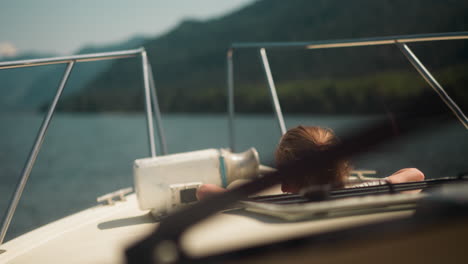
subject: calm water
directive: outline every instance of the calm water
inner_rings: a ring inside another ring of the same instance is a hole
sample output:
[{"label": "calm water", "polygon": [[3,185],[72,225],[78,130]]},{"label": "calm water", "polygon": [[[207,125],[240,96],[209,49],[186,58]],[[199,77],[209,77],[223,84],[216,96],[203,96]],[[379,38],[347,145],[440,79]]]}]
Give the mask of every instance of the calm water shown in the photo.
[{"label": "calm water", "polygon": [[[27,185],[7,236],[8,239],[64,216],[96,204],[96,197],[109,192],[132,185],[132,163],[134,159],[148,156],[148,148],[144,115],[105,114],[83,115],[72,115],[60,114],[55,116]],[[380,176],[384,176],[404,167],[417,167],[424,171],[428,178],[447,176],[468,171],[468,134],[460,124],[453,123],[382,147],[378,150],[357,158],[353,162],[356,168],[377,170]],[[40,115],[28,114],[0,115],[0,215],[4,213],[42,119]],[[226,117],[222,115],[174,115],[164,115],[163,121],[169,152],[173,153],[208,148],[227,147],[228,143]],[[236,123],[236,148],[242,151],[252,146],[257,147],[262,163],[271,164],[272,154],[280,136],[275,119],[269,115],[237,116]],[[357,128],[376,117],[336,116],[286,116],[287,126],[292,127],[300,124],[317,125],[333,128],[338,136]]]}]

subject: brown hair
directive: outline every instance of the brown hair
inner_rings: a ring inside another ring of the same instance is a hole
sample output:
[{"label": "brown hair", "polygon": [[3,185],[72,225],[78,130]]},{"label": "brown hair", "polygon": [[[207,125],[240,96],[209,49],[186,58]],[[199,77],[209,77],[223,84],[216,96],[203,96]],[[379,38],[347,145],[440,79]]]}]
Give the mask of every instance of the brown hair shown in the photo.
[{"label": "brown hair", "polygon": [[[289,130],[281,138],[275,154],[276,167],[280,168],[293,161],[301,160],[307,155],[314,153],[319,153],[330,148],[332,146],[336,145],[339,141],[331,129],[314,126],[299,126]],[[308,186],[318,184],[329,184],[335,187],[339,187],[343,186],[350,169],[347,161],[341,160],[337,160],[324,169],[309,168],[305,171],[301,171],[299,177],[287,177],[282,183],[282,190],[286,192],[297,192],[301,189]]]}]

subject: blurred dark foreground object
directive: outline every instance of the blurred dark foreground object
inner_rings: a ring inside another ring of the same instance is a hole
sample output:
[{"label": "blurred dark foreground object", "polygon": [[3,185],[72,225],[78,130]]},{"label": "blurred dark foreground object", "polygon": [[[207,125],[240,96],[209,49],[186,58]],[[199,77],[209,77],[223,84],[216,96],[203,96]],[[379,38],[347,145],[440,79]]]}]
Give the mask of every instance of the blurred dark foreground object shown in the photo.
[{"label": "blurred dark foreground object", "polygon": [[304,237],[271,244],[204,258],[188,260],[185,262],[200,263],[329,263],[425,263],[468,263],[468,257],[466,247],[468,240],[468,184],[450,184],[443,186],[420,201],[413,217],[389,221]]}]

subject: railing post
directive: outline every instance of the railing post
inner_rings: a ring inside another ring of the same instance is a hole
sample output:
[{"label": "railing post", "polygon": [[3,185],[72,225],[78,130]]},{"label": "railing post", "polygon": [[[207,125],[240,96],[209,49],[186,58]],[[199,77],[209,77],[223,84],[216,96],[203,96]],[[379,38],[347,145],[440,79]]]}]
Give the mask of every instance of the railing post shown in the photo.
[{"label": "railing post", "polygon": [[165,136],[162,125],[162,121],[159,104],[157,96],[156,87],[155,88],[154,78],[151,65],[149,61],[150,60],[147,60],[148,66],[149,79],[150,83],[151,91],[153,106],[153,110],[155,115],[156,123],[156,128],[158,132],[158,137],[162,152],[163,156],[168,154],[166,140],[165,141]]},{"label": "railing post", "polygon": [[286,134],[286,129],[284,121],[282,112],[277,94],[275,84],[272,75],[268,60],[265,49],[261,47],[259,51],[262,63],[268,85],[274,110],[275,111],[279,126],[281,134],[282,135]]},{"label": "railing post", "polygon": [[232,48],[228,50],[227,55],[227,84],[228,92],[227,90],[228,96],[228,124],[229,144],[230,148],[233,153],[235,150],[234,124],[234,117],[235,113],[234,104],[234,82],[233,55],[233,50]]},{"label": "railing post", "polygon": [[7,231],[12,219],[24,189],[43,143],[46,133],[52,118],[55,111],[56,106],[61,96],[69,77],[75,63],[72,59],[68,64],[61,81],[56,93],[51,104],[47,113],[42,123],[34,144],[27,161],[22,171],[22,174],[15,191],[12,197],[8,207],[7,212],[3,220],[1,229],[0,234],[0,244],[2,244],[6,235]]},{"label": "railing post", "polygon": [[156,157],[156,151],[154,137],[154,130],[152,112],[151,99],[150,86],[149,75],[148,64],[148,60],[146,51],[141,51],[142,62],[143,78],[144,84],[145,104],[147,124],[149,142],[150,144],[150,154],[152,157]]},{"label": "railing post", "polygon": [[403,43],[395,42],[399,49],[416,69],[419,73],[424,79],[433,89],[439,96],[442,100],[450,109],[464,126],[468,130],[468,119],[463,112],[458,106],[451,98],[444,89],[420,61],[407,45]]}]

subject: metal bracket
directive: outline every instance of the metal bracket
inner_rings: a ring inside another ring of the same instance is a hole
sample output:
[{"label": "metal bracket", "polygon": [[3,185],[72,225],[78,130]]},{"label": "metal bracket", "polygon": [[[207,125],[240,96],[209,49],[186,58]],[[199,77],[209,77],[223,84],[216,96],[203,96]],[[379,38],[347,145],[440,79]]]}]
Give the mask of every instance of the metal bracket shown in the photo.
[{"label": "metal bracket", "polygon": [[[128,188],[121,189],[111,193],[106,194],[97,198],[97,202],[104,202],[108,205],[112,205],[115,204],[115,201],[126,201],[126,199],[125,195],[129,194],[129,193],[133,192],[133,188],[130,187]],[[118,198],[118,200],[114,200],[114,198]]]}]

